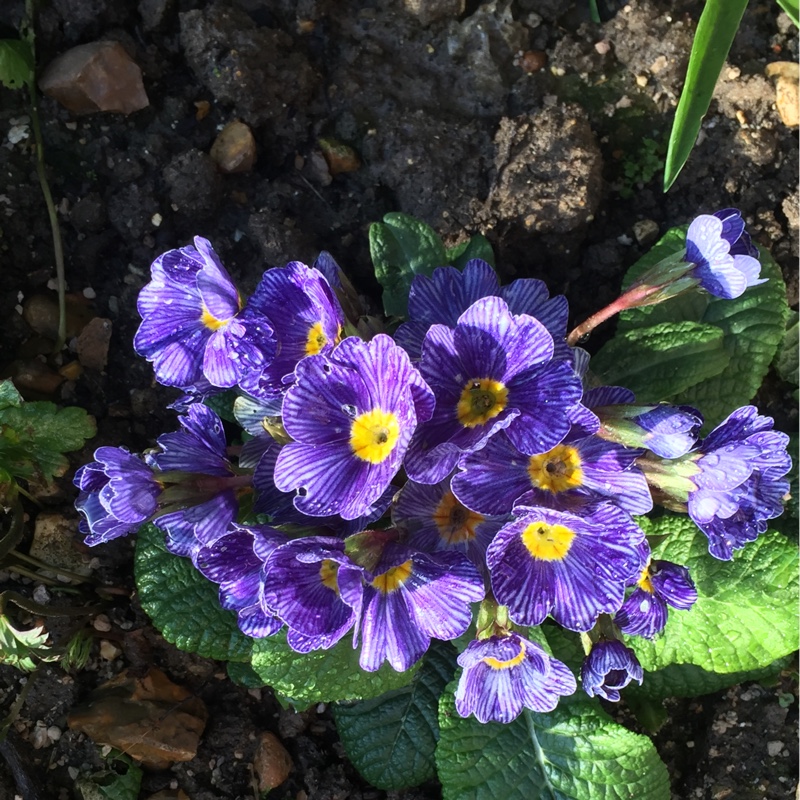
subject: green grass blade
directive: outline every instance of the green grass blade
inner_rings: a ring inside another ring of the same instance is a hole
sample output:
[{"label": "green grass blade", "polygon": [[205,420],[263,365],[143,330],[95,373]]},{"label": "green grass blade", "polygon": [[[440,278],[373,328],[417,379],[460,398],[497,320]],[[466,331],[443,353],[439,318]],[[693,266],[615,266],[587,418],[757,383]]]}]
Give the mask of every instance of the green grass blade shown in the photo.
[{"label": "green grass blade", "polygon": [[684,165],[693,147],[699,131],[702,119],[708,110],[714,88],[746,7],[748,0],[708,0],[699,21],[692,48],[685,83],[678,105],[670,136],[665,166],[664,187],[665,192],[671,187]]},{"label": "green grass blade", "polygon": [[797,0],[777,0],[778,4],[782,9],[790,18],[796,27],[800,27],[800,8]]}]

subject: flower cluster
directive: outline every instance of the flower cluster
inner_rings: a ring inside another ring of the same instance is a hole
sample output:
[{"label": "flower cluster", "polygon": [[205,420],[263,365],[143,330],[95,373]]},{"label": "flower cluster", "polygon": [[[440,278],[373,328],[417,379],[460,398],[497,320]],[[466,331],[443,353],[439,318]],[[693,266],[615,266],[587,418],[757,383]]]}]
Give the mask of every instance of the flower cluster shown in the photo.
[{"label": "flower cluster", "polygon": [[[408,317],[394,335],[347,336],[358,328],[341,307],[336,263],[324,253],[313,268],[297,262],[268,270],[252,297],[244,303],[208,242],[198,237],[194,245],[158,257],[138,303],[143,319],[134,346],[153,363],[157,380],[188,392],[179,431],[158,438],[158,451],[139,457],[119,448],[103,447],[75,477],[82,530],[89,545],[124,536],[148,520],[165,531],[169,552],[186,557],[219,588],[221,605],[236,612],[242,632],[257,638],[285,629],[289,646],[300,653],[329,648],[349,635],[364,670],[375,671],[385,662],[402,672],[421,659],[433,638],[454,640],[466,632],[481,601],[477,636],[457,658],[462,670],[455,701],[459,713],[487,721],[509,722],[525,708],[547,712],[578,685],[571,671],[524,631],[549,619],[593,642],[580,675],[584,690],[615,701],[620,688],[643,673],[619,633],[654,638],[666,626],[668,609],[689,610],[698,596],[686,567],[653,558],[647,538],[634,519],[658,503],[687,512],[708,538],[711,555],[725,559],[764,530],[786,490],[787,438],[750,407],[739,409],[703,440],[700,413],[686,406],[640,406],[624,387],[585,387],[588,355],[566,344],[567,306],[564,297],[550,297],[543,282],[524,278],[502,287],[489,263],[471,260],[462,271],[446,266],[413,280]],[[757,263],[739,216],[730,210],[696,220],[689,230],[685,260],[691,261],[694,284],[729,297],[757,281]],[[228,448],[221,420],[200,400],[230,387],[238,394],[233,413],[249,437],[239,448]],[[239,499],[254,492],[249,508],[269,517],[269,524],[243,524]]]}]

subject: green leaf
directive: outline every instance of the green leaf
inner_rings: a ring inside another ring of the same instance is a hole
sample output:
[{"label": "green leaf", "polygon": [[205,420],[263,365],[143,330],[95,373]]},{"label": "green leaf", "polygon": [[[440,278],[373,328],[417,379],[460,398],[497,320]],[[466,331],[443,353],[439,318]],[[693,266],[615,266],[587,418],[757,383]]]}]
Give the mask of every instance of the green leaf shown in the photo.
[{"label": "green leaf", "polygon": [[439,698],[447,683],[452,679],[456,667],[454,647],[448,643],[434,642],[423,660],[423,665],[412,682],[403,688],[351,705],[336,705],[333,710],[338,732],[348,757],[364,778],[371,784],[381,789],[396,790],[416,786],[435,776],[435,750],[439,735],[437,713]]},{"label": "green leaf", "polygon": [[22,405],[23,401],[21,396],[14,385],[12,380],[8,379],[0,381],[0,409],[4,409],[10,406],[18,407]]},{"label": "green leaf", "polygon": [[249,689],[263,688],[266,684],[253,669],[249,662],[229,662],[227,665],[227,671],[230,678],[234,683]]},{"label": "green leaf", "polygon": [[798,649],[797,609],[798,601],[798,547],[777,531],[768,531],[736,553],[730,562],[716,560],[708,554],[708,540],[688,517],[669,515],[654,521],[640,518],[640,523],[647,534],[667,537],[652,550],[654,558],[667,560],[688,567],[698,592],[698,599],[690,611],[671,610],[665,631],[652,641],[626,636],[626,641],[635,651],[643,667],[650,671],[660,670],[672,664],[692,664],[714,673],[734,673],[760,669]]},{"label": "green leaf", "polygon": [[136,800],[139,795],[143,772],[129,757],[120,754],[111,758],[110,761],[124,764],[125,768],[121,773],[114,769],[108,768],[86,776],[79,777],[76,781],[75,786],[81,794],[82,800]]},{"label": "green leaf", "polygon": [[711,672],[691,664],[673,664],[654,672],[645,672],[642,685],[630,684],[623,692],[626,698],[640,695],[659,700],[669,697],[695,697],[716,692],[747,681],[760,681],[772,679],[784,669],[790,666],[794,657],[789,655],[759,669],[726,673]]},{"label": "green leaf", "polygon": [[679,322],[664,322],[654,326],[624,331],[606,344],[592,360],[592,370],[604,384],[625,386],[635,393],[638,403],[656,402],[680,393],[722,372],[731,360],[725,346],[723,332],[717,327],[694,322]]},{"label": "green leaf", "polygon": [[624,800],[670,800],[668,773],[648,737],[632,732],[617,724],[592,701],[563,703],[550,714],[539,714],[526,710],[510,724],[480,723],[473,717],[462,719],[455,709],[453,694],[456,685],[453,681],[441,700],[439,710],[440,739],[436,753],[438,772],[443,789],[443,800]]},{"label": "green leaf", "polygon": [[708,110],[715,86],[747,5],[747,0],[707,0],[699,20],[692,47],[686,78],[677,109],[670,136],[665,166],[664,191],[668,191],[686,162],[697,138],[702,120]]},{"label": "green leaf", "polygon": [[799,374],[800,370],[800,324],[798,324],[798,312],[792,312],[791,318],[777,355],[775,365],[778,375],[784,380],[796,386],[800,384]]},{"label": "green leaf", "polygon": [[[632,336],[632,331],[645,328],[653,329],[662,324],[690,322],[716,327],[723,335],[722,350],[729,355],[729,362],[721,371],[706,377],[688,388],[661,396],[646,389],[636,400],[640,402],[663,401],[694,406],[703,412],[708,428],[716,425],[735,409],[750,402],[760,387],[785,333],[785,321],[788,311],[785,288],[780,269],[767,251],[760,248],[761,276],[768,279],[765,283],[751,287],[735,300],[716,298],[699,291],[683,295],[653,306],[629,310],[620,314],[616,337]],[[622,283],[625,288],[657,262],[685,248],[685,233],[687,225],[669,230],[653,249],[631,267]],[[598,357],[601,366],[610,362],[606,348],[613,347],[619,351],[621,345],[613,345],[611,340],[592,361],[591,368],[595,372]],[[709,369],[703,365],[697,365],[698,374]],[[688,376],[692,368],[687,365],[681,373]]]},{"label": "green leaf", "polygon": [[482,259],[495,268],[495,259],[493,249],[487,238],[480,234],[472,237],[468,240],[453,248],[448,248],[446,252],[446,263],[449,264],[462,271],[468,262],[473,259]]},{"label": "green leaf", "polygon": [[372,698],[411,682],[417,667],[402,673],[395,672],[386,662],[376,673],[362,671],[358,664],[359,651],[353,648],[351,635],[346,636],[330,649],[313,651],[303,655],[294,651],[286,644],[286,634],[284,629],[273,636],[253,641],[252,667],[264,683],[299,706],[307,706],[316,703]]},{"label": "green leaf", "polygon": [[33,671],[37,665],[36,660],[47,661],[53,661],[59,658],[60,654],[55,652],[46,644],[49,634],[45,631],[43,626],[36,626],[27,630],[20,630],[15,628],[4,614],[0,613],[0,664],[5,664],[16,668],[22,671]]},{"label": "green leaf", "polygon": [[447,263],[447,256],[443,243],[431,227],[403,213],[392,212],[385,215],[382,223],[373,223],[369,230],[370,251],[376,278],[383,288],[383,300],[386,316],[405,316],[407,312],[408,293],[414,277],[419,274],[430,275],[434,269]]},{"label": "green leaf", "polygon": [[216,585],[205,578],[195,569],[190,560],[173,555],[166,550],[163,532],[154,525],[148,524],[140,528],[137,536],[134,565],[134,574],[141,605],[165,639],[180,649],[218,660],[247,661],[250,655],[253,640],[241,633],[238,627],[235,613],[221,608]]},{"label": "green leaf", "polygon": [[234,411],[234,405],[237,398],[237,393],[233,390],[228,390],[218,394],[204,398],[203,403],[213,411],[223,420],[234,423],[237,421]]},{"label": "green leaf", "polygon": [[702,322],[720,327],[725,337],[725,346],[731,357],[728,366],[720,373],[671,398],[673,403],[693,405],[703,412],[707,426],[714,426],[726,418],[731,411],[750,402],[760,387],[785,333],[785,321],[788,311],[785,286],[780,269],[767,251],[760,248],[761,276],[767,278],[767,282],[750,288],[736,300],[711,299]]},{"label": "green leaf", "polygon": [[0,400],[0,405],[7,403],[4,407],[0,407],[0,461],[4,468],[16,476],[28,479],[38,477],[48,480],[65,472],[69,465],[63,453],[80,449],[86,440],[95,435],[96,431],[95,421],[84,409],[77,407],[59,409],[52,402],[27,402],[17,405],[9,388],[4,387]]},{"label": "green leaf", "polygon": [[797,0],[777,0],[778,4],[789,17],[796,27],[800,27],[800,7]]},{"label": "green leaf", "polygon": [[0,41],[0,81],[6,88],[16,89],[33,82],[34,78],[34,59],[32,47],[30,42],[17,39],[5,39]]}]

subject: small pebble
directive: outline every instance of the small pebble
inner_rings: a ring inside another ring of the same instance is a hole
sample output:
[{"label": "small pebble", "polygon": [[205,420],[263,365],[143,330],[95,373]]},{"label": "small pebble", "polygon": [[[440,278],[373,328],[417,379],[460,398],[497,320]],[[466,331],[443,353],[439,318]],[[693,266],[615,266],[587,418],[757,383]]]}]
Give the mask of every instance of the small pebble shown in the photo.
[{"label": "small pebble", "polygon": [[99,653],[100,652],[100,657],[107,661],[112,661],[121,655],[122,651],[117,645],[107,640],[101,640]]},{"label": "small pebble", "polygon": [[91,300],[96,298],[96,293],[94,289],[90,287],[87,287],[83,289],[82,293],[84,297]]},{"label": "small pebble", "polygon": [[109,632],[112,628],[111,622],[107,616],[103,614],[96,617],[93,621],[93,628],[99,632]]},{"label": "small pebble", "polygon": [[50,596],[45,586],[40,584],[35,587],[33,594],[33,598],[35,602],[45,605],[49,602]]},{"label": "small pebble", "polygon": [[659,226],[654,220],[648,219],[636,221],[633,226],[633,230],[637,243],[641,246],[645,247],[654,243],[658,237],[659,233]]},{"label": "small pebble", "polygon": [[59,740],[62,736],[62,732],[60,728],[56,726],[50,726],[47,730],[47,734],[49,739],[54,742]]},{"label": "small pebble", "polygon": [[767,742],[767,752],[770,757],[774,757],[778,756],[784,747],[784,743],[781,741],[776,740]]}]

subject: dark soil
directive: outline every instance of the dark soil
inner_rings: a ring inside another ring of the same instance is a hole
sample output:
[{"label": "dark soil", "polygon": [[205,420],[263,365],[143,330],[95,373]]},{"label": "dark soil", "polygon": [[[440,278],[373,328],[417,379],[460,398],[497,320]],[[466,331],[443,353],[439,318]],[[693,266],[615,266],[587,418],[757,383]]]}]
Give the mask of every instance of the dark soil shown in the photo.
[{"label": "dark soil", "polygon": [[[668,195],[662,194],[660,166],[702,1],[606,0],[603,25],[593,24],[585,0],[469,1],[460,15],[447,0],[299,0],[226,0],[209,4],[176,0],[49,0],[37,14],[37,60],[41,67],[72,46],[102,39],[120,41],[142,69],[150,106],[129,116],[107,113],[76,117],[47,97],[40,102],[48,173],[60,220],[76,334],[83,314],[111,321],[112,333],[106,369],[88,366],[52,387],[58,369],[75,361],[75,343],[57,360],[45,357],[52,347],[53,249],[48,220],[36,176],[25,94],[0,88],[0,166],[4,178],[0,193],[0,370],[17,378],[27,397],[83,406],[98,419],[98,436],[71,461],[76,468],[104,443],[142,450],[176,423],[166,407],[176,394],[155,385],[149,365],[133,353],[137,296],[155,256],[201,235],[209,238],[243,291],[252,291],[264,268],[330,251],[379,314],[379,290],[370,272],[367,226],[390,211],[403,211],[430,223],[451,245],[479,231],[491,239],[503,277],[536,276],[570,300],[574,323],[614,298],[625,270],[668,228],[729,205],[741,209],[755,240],[770,249],[784,272],[791,306],[798,307],[798,132],[781,123],[765,65],[798,59],[797,32],[773,2],[750,2],[691,160]],[[103,583],[125,590],[109,609],[86,669],[69,673],[54,665],[44,667],[8,738],[21,758],[15,773],[29,775],[44,799],[73,797],[74,780],[103,766],[100,748],[66,727],[66,715],[103,681],[127,667],[155,664],[207,703],[209,722],[195,760],[145,775],[142,798],[162,789],[183,789],[192,800],[254,798],[251,767],[257,732],[278,733],[294,760],[293,775],[273,796],[283,798],[439,797],[437,785],[392,795],[368,787],[343,756],[329,714],[323,707],[299,715],[281,709],[268,690],[248,691],[229,682],[221,665],[180,652],[164,642],[135,604],[130,540],[116,541],[88,552],[75,532],[74,491],[66,478],[55,492],[36,491],[44,509],[30,508],[31,535],[39,512],[60,514],[70,526],[72,549]],[[775,686],[746,685],[693,701],[674,701],[656,743],[672,774],[674,797],[710,800],[795,797],[797,768],[797,684],[788,674]],[[221,175],[207,153],[222,126],[235,118],[252,126],[259,160],[247,174]],[[758,402],[783,430],[797,429],[797,408],[783,386],[774,381]],[[361,159],[358,170],[338,173],[323,157],[322,136],[352,147]],[[23,11],[23,0],[6,0],[0,9],[0,38],[15,36]],[[20,688],[20,673],[3,666],[0,670],[0,714],[6,713]],[[0,584],[32,596],[37,585],[15,573],[0,572]],[[24,793],[0,760],[0,800]],[[47,620],[54,635],[67,629]]]}]

